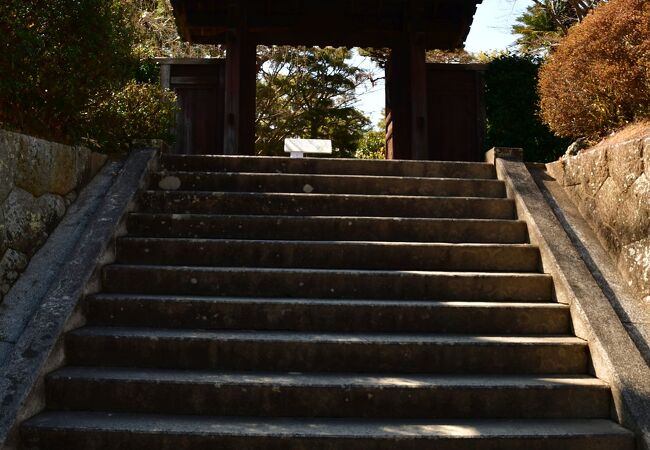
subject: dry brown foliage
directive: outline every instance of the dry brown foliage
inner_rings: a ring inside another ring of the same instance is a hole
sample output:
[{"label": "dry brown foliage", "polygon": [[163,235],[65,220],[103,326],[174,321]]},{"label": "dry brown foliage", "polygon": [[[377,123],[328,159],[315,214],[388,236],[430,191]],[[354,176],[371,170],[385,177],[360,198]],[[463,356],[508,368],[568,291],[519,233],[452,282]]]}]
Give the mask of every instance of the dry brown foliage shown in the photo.
[{"label": "dry brown foliage", "polygon": [[595,140],[635,120],[650,118],[650,0],[611,0],[599,7],[581,23],[571,28],[566,38],[558,47],[541,70],[539,86],[541,101],[541,113],[544,120],[558,135],[570,137],[585,137]]}]

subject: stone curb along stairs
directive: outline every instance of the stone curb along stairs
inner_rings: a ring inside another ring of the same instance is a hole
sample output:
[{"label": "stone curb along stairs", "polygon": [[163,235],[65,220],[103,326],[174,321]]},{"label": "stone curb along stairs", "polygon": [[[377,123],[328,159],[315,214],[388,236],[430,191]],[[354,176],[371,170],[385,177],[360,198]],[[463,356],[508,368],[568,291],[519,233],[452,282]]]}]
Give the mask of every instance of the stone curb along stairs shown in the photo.
[{"label": "stone curb along stairs", "polygon": [[588,343],[574,335],[569,305],[556,302],[553,277],[541,271],[540,248],[529,243],[526,221],[517,218],[516,202],[506,194],[507,183],[497,180],[494,164],[200,156],[164,156],[148,187],[138,194],[138,207],[126,217],[126,233],[117,239],[115,261],[103,268],[101,289],[82,300],[84,323],[64,336],[65,365],[46,375],[44,389],[45,409],[20,425],[24,449],[343,449],[555,449],[635,449],[634,434],[613,422],[610,386],[592,375]]}]

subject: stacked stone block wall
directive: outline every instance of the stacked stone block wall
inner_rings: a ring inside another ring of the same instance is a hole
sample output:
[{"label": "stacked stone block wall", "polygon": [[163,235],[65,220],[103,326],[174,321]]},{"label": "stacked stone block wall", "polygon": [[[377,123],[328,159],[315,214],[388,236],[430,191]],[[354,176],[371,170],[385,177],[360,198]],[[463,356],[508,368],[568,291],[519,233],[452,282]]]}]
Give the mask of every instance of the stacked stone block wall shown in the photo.
[{"label": "stacked stone block wall", "polygon": [[75,201],[78,191],[93,177],[106,161],[106,157],[82,147],[73,147],[55,143],[16,133],[0,130],[0,302],[27,266],[31,258],[42,245],[65,214],[68,207]]},{"label": "stacked stone block wall", "polygon": [[576,156],[567,157],[546,166],[550,173],[564,188],[594,230],[615,261],[621,273],[627,280],[631,288],[643,299],[650,304],[650,136],[619,143],[604,143],[580,153]]}]

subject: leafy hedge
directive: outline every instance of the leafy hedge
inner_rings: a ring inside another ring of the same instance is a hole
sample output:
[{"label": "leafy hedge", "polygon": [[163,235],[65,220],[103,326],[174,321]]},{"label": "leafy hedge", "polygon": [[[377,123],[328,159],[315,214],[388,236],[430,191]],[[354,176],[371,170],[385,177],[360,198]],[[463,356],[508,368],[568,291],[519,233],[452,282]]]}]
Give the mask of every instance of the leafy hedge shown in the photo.
[{"label": "leafy hedge", "polygon": [[86,139],[86,144],[96,149],[110,148],[114,151],[127,151],[132,140],[145,140],[153,137],[171,142],[173,137],[172,130],[176,113],[176,97],[173,92],[160,89],[157,85],[138,83],[134,81],[129,83],[121,89],[95,103],[91,103],[90,107],[84,118],[88,135],[93,137]]},{"label": "leafy hedge", "polygon": [[[103,151],[114,151],[124,148],[125,142],[115,142],[104,139],[112,132],[105,127],[120,126],[124,129],[137,129],[152,138],[157,138],[163,116],[145,117],[141,114],[123,115],[120,124],[103,122],[104,113],[92,109],[104,105],[120,91],[123,99],[132,93],[142,100],[142,95],[150,95],[149,100],[162,99],[166,104],[163,110],[173,107],[173,99],[155,87],[129,88],[141,64],[136,50],[138,38],[135,8],[130,0],[1,0],[0,5],[0,109],[0,126],[64,143],[74,144],[86,142],[101,143]],[[120,139],[130,139],[129,135]],[[137,124],[128,121],[137,120]]]},{"label": "leafy hedge", "polygon": [[496,146],[520,147],[524,149],[526,161],[551,162],[565,152],[569,141],[555,136],[541,120],[539,113],[537,86],[540,60],[534,57],[509,54],[496,55],[489,61],[486,76],[486,102],[487,124],[486,147],[490,148]]},{"label": "leafy hedge", "polygon": [[358,159],[386,159],[386,134],[384,130],[371,130],[366,132],[360,141],[354,157]]},{"label": "leafy hedge", "polygon": [[543,67],[540,76],[540,87],[542,115],[546,123],[561,136],[584,137],[595,140],[626,124],[636,120],[650,118],[650,3],[646,0],[610,0],[600,6],[581,23],[573,27]]}]

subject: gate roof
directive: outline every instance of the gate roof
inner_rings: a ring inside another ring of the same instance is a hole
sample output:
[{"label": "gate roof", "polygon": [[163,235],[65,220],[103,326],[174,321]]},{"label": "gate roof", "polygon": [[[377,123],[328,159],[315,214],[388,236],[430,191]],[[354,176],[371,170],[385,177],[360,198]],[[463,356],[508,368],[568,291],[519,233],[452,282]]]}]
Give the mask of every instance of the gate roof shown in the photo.
[{"label": "gate roof", "polygon": [[482,0],[242,0],[172,0],[178,28],[183,38],[194,43],[225,43],[225,35],[229,28],[244,27],[256,43],[268,45],[347,46],[389,47],[400,44],[406,32],[413,32],[427,48],[451,49],[461,46],[468,34],[477,6]]}]

